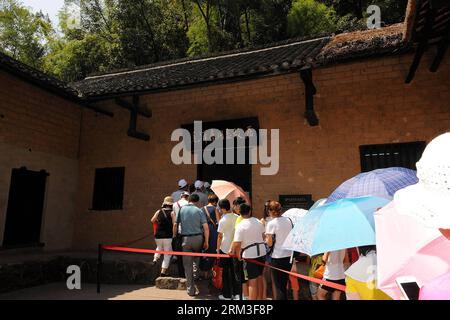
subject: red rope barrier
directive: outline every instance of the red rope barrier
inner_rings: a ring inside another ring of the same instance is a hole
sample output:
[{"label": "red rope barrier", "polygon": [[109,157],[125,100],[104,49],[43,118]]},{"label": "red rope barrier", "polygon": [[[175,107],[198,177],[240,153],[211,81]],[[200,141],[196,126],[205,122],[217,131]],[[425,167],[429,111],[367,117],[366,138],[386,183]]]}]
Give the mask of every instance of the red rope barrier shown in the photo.
[{"label": "red rope barrier", "polygon": [[[166,255],[189,256],[201,257],[224,258],[232,258],[236,256],[225,254],[200,253],[190,252],[168,251],[153,250],[149,249],[132,248],[116,246],[110,246],[106,245],[101,247],[105,250],[113,251],[130,252],[137,253],[154,254],[156,253]],[[307,281],[327,286],[328,287],[345,292],[346,288],[344,285],[337,284],[332,282],[319,279],[311,277],[277,268],[269,264],[260,262],[252,259],[243,259],[249,262],[276,270],[280,272],[283,272],[295,277],[303,279]]]}]

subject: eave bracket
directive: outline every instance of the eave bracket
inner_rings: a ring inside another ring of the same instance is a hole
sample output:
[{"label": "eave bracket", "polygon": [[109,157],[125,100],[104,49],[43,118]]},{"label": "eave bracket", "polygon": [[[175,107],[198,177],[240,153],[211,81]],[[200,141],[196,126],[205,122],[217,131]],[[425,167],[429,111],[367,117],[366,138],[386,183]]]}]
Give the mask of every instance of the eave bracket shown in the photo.
[{"label": "eave bracket", "polygon": [[308,122],[309,126],[319,126],[319,120],[315,112],[314,107],[314,96],[317,92],[316,88],[314,85],[312,75],[312,67],[305,67],[300,70],[300,76],[304,83],[305,89],[305,109],[304,116]]},{"label": "eave bracket", "polygon": [[120,106],[130,111],[130,120],[128,132],[127,131],[128,136],[145,141],[149,141],[149,135],[145,133],[137,131],[137,120],[138,116],[142,116],[147,118],[151,118],[152,114],[151,110],[147,110],[147,109],[140,106],[140,101],[139,96],[135,95],[132,99],[132,103],[129,102],[120,98],[116,98],[116,103]]}]

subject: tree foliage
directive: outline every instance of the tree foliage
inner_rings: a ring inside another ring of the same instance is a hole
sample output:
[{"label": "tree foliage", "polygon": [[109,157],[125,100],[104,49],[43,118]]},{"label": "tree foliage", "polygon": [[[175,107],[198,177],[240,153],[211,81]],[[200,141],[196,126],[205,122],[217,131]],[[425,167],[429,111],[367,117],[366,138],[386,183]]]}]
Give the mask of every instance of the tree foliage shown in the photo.
[{"label": "tree foliage", "polygon": [[[22,5],[19,0],[0,0],[0,50],[26,63],[52,73],[65,81],[75,81],[92,73],[153,63],[160,61],[260,45],[300,36],[304,37],[335,33],[365,28],[366,9],[371,3],[381,6],[383,24],[397,23],[403,19],[407,0],[136,0],[65,0],[65,6],[60,10],[58,31],[53,30],[49,18],[41,13],[34,13]],[[80,10],[79,20],[75,21],[70,9],[77,4]]]},{"label": "tree foliage", "polygon": [[9,54],[16,59],[20,60],[27,64],[37,67],[41,66],[43,58],[47,52],[47,43],[53,35],[53,30],[49,18],[40,12],[38,13],[32,13],[15,0],[0,0],[0,50],[5,53]]},{"label": "tree foliage", "polygon": [[288,15],[288,28],[290,36],[307,36],[315,34],[330,33],[335,31],[337,18],[334,9],[325,5],[325,4],[312,0],[295,0],[293,3]]}]

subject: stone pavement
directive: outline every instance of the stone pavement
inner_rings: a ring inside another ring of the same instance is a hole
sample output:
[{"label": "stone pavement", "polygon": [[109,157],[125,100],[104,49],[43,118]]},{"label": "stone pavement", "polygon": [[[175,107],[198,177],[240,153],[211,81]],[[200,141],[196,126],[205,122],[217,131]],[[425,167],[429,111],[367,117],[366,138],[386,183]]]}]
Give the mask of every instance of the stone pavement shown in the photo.
[{"label": "stone pavement", "polygon": [[213,300],[217,299],[217,295],[210,290],[207,283],[202,282],[198,283],[200,295],[196,297],[190,297],[185,290],[171,290],[159,289],[154,286],[136,285],[102,285],[101,295],[96,293],[96,285],[82,283],[82,290],[68,290],[65,283],[60,282],[14,291],[0,295],[0,300]]}]

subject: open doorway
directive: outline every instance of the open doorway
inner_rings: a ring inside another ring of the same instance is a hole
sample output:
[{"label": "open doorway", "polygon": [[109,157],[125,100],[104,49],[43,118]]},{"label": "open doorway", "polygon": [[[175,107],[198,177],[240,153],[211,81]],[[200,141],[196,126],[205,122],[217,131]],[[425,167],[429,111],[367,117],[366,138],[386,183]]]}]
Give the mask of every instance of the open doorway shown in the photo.
[{"label": "open doorway", "polygon": [[[251,196],[252,183],[252,166],[247,160],[245,164],[224,164],[202,164],[198,165],[198,179],[202,181],[207,181],[211,183],[213,179],[214,180],[224,180],[232,182],[239,186]],[[248,160],[248,149],[246,149],[247,158]],[[235,155],[237,153],[235,149]]]},{"label": "open doorway", "polygon": [[[249,142],[247,139],[244,147],[245,153],[245,163],[239,165],[237,160],[240,147],[238,145],[235,140],[234,147],[234,164],[225,164],[226,155],[229,150],[226,149],[227,144],[224,142],[223,154],[224,158],[223,164],[207,164],[203,163],[198,165],[197,172],[198,179],[204,181],[212,182],[212,180],[224,180],[232,182],[238,185],[251,196],[252,188],[252,166],[250,162],[250,153]],[[225,132],[228,128],[233,130],[240,129],[244,131],[251,128],[258,132],[259,128],[259,123],[258,118],[254,117],[250,118],[246,118],[225,120],[209,122],[202,122],[202,128],[203,132],[212,128],[220,130],[226,136]],[[181,127],[188,130],[193,136],[194,124],[188,124]],[[204,147],[210,142],[204,142],[203,147]]]},{"label": "open doorway", "polygon": [[11,179],[8,202],[3,243],[3,247],[14,247],[33,246],[40,245],[40,237],[45,196],[46,184],[48,173],[44,171],[31,171],[23,167],[19,169],[13,169]]}]

